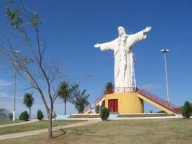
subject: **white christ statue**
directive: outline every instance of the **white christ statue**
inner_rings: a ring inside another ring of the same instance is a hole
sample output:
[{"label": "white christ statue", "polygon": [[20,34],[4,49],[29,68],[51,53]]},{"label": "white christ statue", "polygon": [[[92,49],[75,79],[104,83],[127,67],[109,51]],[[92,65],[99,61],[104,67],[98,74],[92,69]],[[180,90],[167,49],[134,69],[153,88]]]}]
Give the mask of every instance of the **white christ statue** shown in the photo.
[{"label": "white christ statue", "polygon": [[122,26],[121,25],[118,29],[119,37],[114,40],[113,41],[100,44],[98,43],[93,46],[96,48],[100,48],[101,51],[108,50],[113,50],[114,52],[114,60],[115,58],[114,67],[114,76],[115,92],[116,92],[121,88],[127,88],[129,89],[133,87],[133,61],[132,46],[137,42],[142,40],[146,38],[147,34],[151,29],[151,27],[147,27],[143,30],[134,34],[129,35],[127,34]]}]

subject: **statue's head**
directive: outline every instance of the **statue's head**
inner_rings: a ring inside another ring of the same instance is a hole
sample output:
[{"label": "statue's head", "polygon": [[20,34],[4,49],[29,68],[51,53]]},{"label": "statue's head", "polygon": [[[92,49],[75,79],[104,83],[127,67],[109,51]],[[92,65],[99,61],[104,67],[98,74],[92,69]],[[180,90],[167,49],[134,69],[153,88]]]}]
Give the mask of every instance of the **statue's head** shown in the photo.
[{"label": "statue's head", "polygon": [[119,26],[118,29],[119,36],[122,36],[126,34],[125,29],[121,26]]}]

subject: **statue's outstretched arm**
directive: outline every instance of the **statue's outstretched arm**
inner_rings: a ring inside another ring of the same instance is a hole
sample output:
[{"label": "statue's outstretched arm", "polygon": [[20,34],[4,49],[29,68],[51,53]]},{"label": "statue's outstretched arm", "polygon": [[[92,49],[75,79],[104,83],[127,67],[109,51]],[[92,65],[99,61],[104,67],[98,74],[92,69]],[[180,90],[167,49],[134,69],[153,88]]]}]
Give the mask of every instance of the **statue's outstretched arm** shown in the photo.
[{"label": "statue's outstretched arm", "polygon": [[151,26],[147,26],[143,31],[144,34],[150,31],[152,28]]},{"label": "statue's outstretched arm", "polygon": [[100,44],[98,43],[94,45],[95,48],[99,48],[100,46]]}]

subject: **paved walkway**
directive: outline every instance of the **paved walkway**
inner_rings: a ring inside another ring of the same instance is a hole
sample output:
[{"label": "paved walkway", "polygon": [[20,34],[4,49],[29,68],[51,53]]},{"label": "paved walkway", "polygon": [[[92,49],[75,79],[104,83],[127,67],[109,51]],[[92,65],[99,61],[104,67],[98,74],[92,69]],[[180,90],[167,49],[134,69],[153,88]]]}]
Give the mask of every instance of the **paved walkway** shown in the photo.
[{"label": "paved walkway", "polygon": [[[12,139],[22,137],[35,135],[48,132],[48,131],[47,127],[46,129],[44,129],[32,131],[17,133],[13,134],[3,135],[0,136],[0,140]],[[61,126],[55,127],[52,128],[53,131],[56,130],[67,128],[80,126],[87,125],[99,122],[102,120],[100,119],[93,119],[91,120],[90,120],[83,122],[71,124]],[[19,125],[19,123],[14,124],[17,125]],[[35,122],[34,120],[33,122]]]}]

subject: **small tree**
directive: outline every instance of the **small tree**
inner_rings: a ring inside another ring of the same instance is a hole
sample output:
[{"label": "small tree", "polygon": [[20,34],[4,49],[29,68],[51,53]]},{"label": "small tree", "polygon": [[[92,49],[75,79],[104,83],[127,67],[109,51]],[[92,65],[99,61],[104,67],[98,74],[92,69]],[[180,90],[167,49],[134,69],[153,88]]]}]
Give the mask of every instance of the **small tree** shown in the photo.
[{"label": "small tree", "polygon": [[31,92],[31,95],[30,93],[26,93],[24,96],[23,103],[28,109],[29,107],[29,115],[30,117],[28,118],[31,118],[31,108],[34,102],[34,99]]},{"label": "small tree", "polygon": [[192,114],[192,107],[189,101],[186,101],[183,106],[182,109],[182,113],[183,117],[189,118]]},{"label": "small tree", "polygon": [[71,92],[69,84],[65,81],[64,81],[62,82],[61,82],[58,88],[57,93],[58,97],[62,99],[65,105],[65,109],[64,113],[66,116],[66,103],[69,99],[70,94],[70,90]]},{"label": "small tree", "polygon": [[84,108],[88,105],[89,105],[88,99],[89,95],[90,94],[86,94],[86,90],[85,89],[81,92],[79,89],[79,85],[78,84],[74,86],[73,86],[71,90],[71,93],[69,101],[73,104],[78,112],[79,113],[83,113]]},{"label": "small tree", "polygon": [[112,82],[107,82],[105,86],[104,94],[105,92],[105,94],[109,94],[113,93],[114,86]]},{"label": "small tree", "polygon": [[40,110],[38,110],[37,113],[37,118],[38,120],[42,120],[44,117],[43,112]]},{"label": "small tree", "polygon": [[105,107],[101,110],[100,115],[101,119],[104,121],[106,121],[108,119],[109,115],[109,109]]}]

